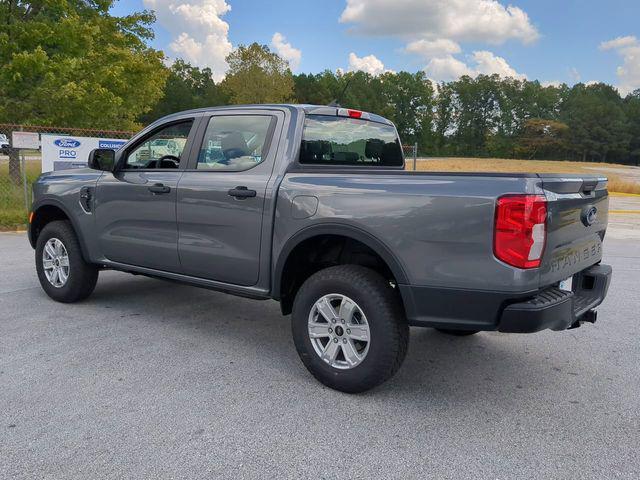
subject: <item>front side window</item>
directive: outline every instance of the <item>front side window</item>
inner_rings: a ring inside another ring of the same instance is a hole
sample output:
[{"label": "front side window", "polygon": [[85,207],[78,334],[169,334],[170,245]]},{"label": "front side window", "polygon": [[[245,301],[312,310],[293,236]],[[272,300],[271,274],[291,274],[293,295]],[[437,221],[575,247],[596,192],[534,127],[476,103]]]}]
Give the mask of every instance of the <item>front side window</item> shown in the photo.
[{"label": "front side window", "polygon": [[193,119],[169,125],[156,131],[148,137],[132,151],[128,154],[125,164],[125,169],[177,169],[187,141],[193,123]]},{"label": "front side window", "polygon": [[266,154],[265,150],[272,117],[267,115],[230,115],[228,116],[214,116],[209,121],[198,157],[197,169],[228,171],[241,171],[250,169],[263,161]]},{"label": "front side window", "polygon": [[300,164],[350,165],[355,166],[404,166],[404,161],[399,140],[393,126],[366,120],[343,117],[320,115],[308,115],[305,120],[300,158]]}]

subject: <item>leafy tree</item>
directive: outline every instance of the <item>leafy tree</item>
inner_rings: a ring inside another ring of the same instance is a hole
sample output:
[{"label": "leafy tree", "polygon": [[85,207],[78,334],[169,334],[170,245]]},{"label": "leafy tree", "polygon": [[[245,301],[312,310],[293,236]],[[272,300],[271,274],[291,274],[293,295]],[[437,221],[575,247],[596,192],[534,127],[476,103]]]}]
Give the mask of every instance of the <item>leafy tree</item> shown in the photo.
[{"label": "leafy tree", "polygon": [[435,95],[434,120],[433,138],[434,142],[431,152],[440,155],[446,155],[450,153],[448,149],[449,135],[454,130],[454,102],[455,92],[451,84],[442,82],[437,87]]},{"label": "leafy tree", "polygon": [[393,73],[389,72],[382,75],[379,81],[380,92],[377,96],[381,96],[385,102],[380,112],[394,121],[401,137],[405,143],[419,143],[421,149],[426,149],[432,140],[432,134],[434,91],[432,83],[426,77],[424,71],[413,74],[406,72]]},{"label": "leafy tree", "polygon": [[628,153],[629,143],[631,138],[623,106],[623,102],[618,92],[613,87],[600,83],[592,85],[577,84],[569,91],[562,105],[560,118],[570,127],[570,142],[574,151],[580,155],[583,161],[595,159],[606,162],[610,155],[621,157]]},{"label": "leafy tree", "polygon": [[532,82],[518,79],[492,77],[496,106],[496,114],[493,118],[493,125],[485,137],[485,150],[487,155],[499,157],[514,157],[516,143],[525,126],[530,119],[543,118],[553,119],[557,117],[557,109],[560,101],[559,90],[554,87],[544,87],[537,81]]},{"label": "leafy tree", "polygon": [[284,103],[292,100],[294,92],[294,80],[287,61],[270,51],[267,46],[254,43],[248,46],[240,46],[225,58],[230,68],[221,86],[229,96],[231,103],[236,104],[269,103]]},{"label": "leafy tree", "polygon": [[537,158],[547,158],[550,156],[555,156],[565,151],[568,147],[569,127],[564,123],[555,120],[535,119],[530,119],[526,121],[518,140],[516,148],[516,154],[530,159]]},{"label": "leafy tree", "polygon": [[454,137],[457,153],[461,155],[481,156],[486,154],[486,140],[493,132],[498,121],[499,113],[498,93],[499,89],[499,78],[496,74],[492,76],[480,75],[474,79],[468,76],[464,76],[451,84],[455,92],[454,110],[456,131]]},{"label": "leafy tree", "polygon": [[341,105],[348,106],[360,110],[381,113],[384,115],[387,104],[382,93],[382,84],[381,77],[377,77],[365,72],[359,71],[353,72],[341,73],[337,75],[338,85],[339,90],[336,94],[336,98]]},{"label": "leafy tree", "polygon": [[114,0],[43,0],[29,2],[10,0],[0,3],[0,17],[5,25],[0,34],[0,122],[22,123],[112,129],[131,129],[137,127],[137,118],[151,107],[161,95],[167,75],[162,63],[163,54],[147,47],[146,41],[154,37],[149,27],[155,20],[153,13],[145,11],[122,17],[114,17],[108,12]]},{"label": "leafy tree", "polygon": [[294,76],[294,95],[297,102],[306,104],[327,105],[337,99],[340,93],[340,82],[333,72],[327,70],[319,74],[300,74]]},{"label": "leafy tree", "polygon": [[640,166],[640,89],[639,89],[628,95],[624,102],[625,113],[627,118],[629,129],[630,138],[629,151],[630,156],[634,161],[636,166]]},{"label": "leafy tree", "polygon": [[142,123],[149,123],[160,117],[179,111],[197,108],[229,104],[229,98],[225,91],[213,81],[213,73],[210,68],[199,68],[191,65],[183,60],[179,59],[172,64],[162,97],[150,112],[141,117]]},{"label": "leafy tree", "polygon": [[[151,107],[161,95],[167,73],[162,63],[163,54],[148,47],[145,42],[154,36],[150,26],[155,20],[153,13],[145,11],[122,17],[111,16],[109,12],[113,0],[45,0],[33,1],[7,0],[0,3],[0,122],[114,129],[132,129],[137,127],[137,118]],[[15,159],[9,166],[13,178],[19,177],[19,167]]]}]

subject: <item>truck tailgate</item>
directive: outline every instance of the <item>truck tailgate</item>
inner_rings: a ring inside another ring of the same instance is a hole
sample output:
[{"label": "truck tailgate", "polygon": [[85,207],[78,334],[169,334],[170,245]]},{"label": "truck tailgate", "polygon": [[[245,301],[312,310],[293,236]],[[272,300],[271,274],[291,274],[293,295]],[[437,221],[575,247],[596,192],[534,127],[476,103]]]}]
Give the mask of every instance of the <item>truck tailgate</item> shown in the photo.
[{"label": "truck tailgate", "polygon": [[541,174],[542,186],[548,202],[547,238],[540,271],[540,286],[544,287],[565,279],[599,262],[602,257],[602,244],[608,221],[608,197],[606,177],[569,177],[558,175],[547,175]]}]

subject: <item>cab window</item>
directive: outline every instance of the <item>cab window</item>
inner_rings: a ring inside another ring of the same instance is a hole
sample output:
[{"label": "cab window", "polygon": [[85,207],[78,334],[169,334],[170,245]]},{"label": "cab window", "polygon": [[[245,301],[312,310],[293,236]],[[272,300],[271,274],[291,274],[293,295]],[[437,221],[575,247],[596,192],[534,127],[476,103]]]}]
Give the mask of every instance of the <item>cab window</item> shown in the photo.
[{"label": "cab window", "polygon": [[177,169],[180,163],[181,157],[184,151],[191,128],[193,124],[193,120],[189,120],[176,123],[174,123],[154,132],[134,148],[127,156],[124,169]]},{"label": "cab window", "polygon": [[304,125],[300,157],[300,164],[367,166],[396,167],[404,165],[404,160],[400,143],[395,128],[391,125],[365,120],[333,116],[319,115],[307,115]]},{"label": "cab window", "polygon": [[197,166],[197,170],[240,171],[247,170],[261,163],[265,157],[272,117],[267,115],[231,115],[211,117],[204,136],[202,145],[199,153]]}]

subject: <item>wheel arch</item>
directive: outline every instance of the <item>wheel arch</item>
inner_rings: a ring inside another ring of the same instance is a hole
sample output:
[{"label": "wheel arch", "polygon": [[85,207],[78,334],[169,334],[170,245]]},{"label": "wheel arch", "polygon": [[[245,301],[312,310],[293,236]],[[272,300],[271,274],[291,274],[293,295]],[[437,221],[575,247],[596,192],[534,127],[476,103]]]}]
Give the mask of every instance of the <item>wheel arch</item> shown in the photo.
[{"label": "wheel arch", "polygon": [[305,244],[330,237],[360,244],[364,246],[377,256],[381,262],[388,270],[396,283],[401,284],[407,284],[408,280],[404,269],[400,261],[384,243],[369,233],[357,227],[335,223],[329,224],[325,223],[305,228],[293,235],[284,245],[278,256],[272,275],[272,298],[280,301],[283,313],[289,313],[292,299],[287,299],[283,287],[287,285],[285,277],[295,255]]},{"label": "wheel arch", "polygon": [[83,236],[78,232],[82,231],[78,227],[77,223],[73,216],[69,214],[67,208],[60,202],[54,199],[48,199],[33,206],[28,231],[28,238],[31,245],[35,249],[38,237],[43,228],[50,222],[60,220],[69,222],[78,240],[84,261],[89,261],[88,251]]}]

